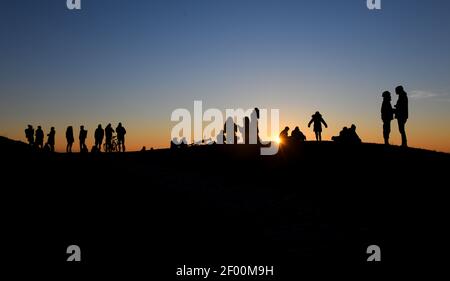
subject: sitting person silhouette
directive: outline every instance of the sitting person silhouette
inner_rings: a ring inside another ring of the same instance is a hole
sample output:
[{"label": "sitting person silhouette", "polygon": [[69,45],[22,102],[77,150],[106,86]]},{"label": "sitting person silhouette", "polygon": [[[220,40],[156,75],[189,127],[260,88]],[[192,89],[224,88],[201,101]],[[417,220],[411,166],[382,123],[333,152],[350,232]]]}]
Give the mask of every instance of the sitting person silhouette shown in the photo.
[{"label": "sitting person silhouette", "polygon": [[279,140],[280,144],[287,144],[288,142],[288,140],[289,136],[288,138],[289,130],[290,128],[286,126],[284,130],[279,134]]},{"label": "sitting person silhouette", "polygon": [[35,133],[35,144],[37,148],[41,149],[43,148],[44,140],[44,133],[41,127],[42,126],[38,126],[38,127]]},{"label": "sitting person silhouette", "polygon": [[332,139],[333,141],[338,142],[345,142],[345,139],[347,139],[348,133],[348,129],[347,127],[343,127],[343,128],[340,132],[338,136],[333,136]]},{"label": "sitting person silhouette", "polygon": [[356,132],[356,127],[353,123],[350,128],[344,127],[339,134],[339,136],[333,136],[332,139],[333,141],[341,143],[350,144],[357,144],[361,143],[361,139],[359,137]]},{"label": "sitting person silhouette", "polygon": [[357,144],[361,143],[361,139],[360,138],[356,132],[356,127],[353,123],[348,131],[348,142],[352,144]]},{"label": "sitting person silhouette", "polygon": [[306,137],[300,130],[298,126],[292,131],[291,136],[291,138],[295,143],[302,142],[306,141]]},{"label": "sitting person silhouette", "polygon": [[34,144],[34,127],[33,129],[32,125],[28,125],[27,129],[25,129],[25,135],[28,142],[32,147]]},{"label": "sitting person silhouette", "polygon": [[107,152],[111,152],[112,150],[112,141],[113,133],[115,132],[110,123],[105,127],[105,151]]},{"label": "sitting person silhouette", "polygon": [[321,141],[322,139],[321,135],[322,129],[322,122],[327,129],[328,127],[321,114],[317,111],[313,116],[312,114],[312,118],[308,124],[308,129],[313,122],[314,124],[313,129],[315,133],[316,139],[316,141]]},{"label": "sitting person silhouette", "polygon": [[[225,137],[225,142],[223,143],[232,144],[237,144],[238,140],[237,134],[238,128],[237,124],[234,123],[234,121],[232,117],[228,117],[224,125],[224,129],[223,130]],[[232,131],[230,133],[227,129],[227,127],[233,128],[232,129]]]}]

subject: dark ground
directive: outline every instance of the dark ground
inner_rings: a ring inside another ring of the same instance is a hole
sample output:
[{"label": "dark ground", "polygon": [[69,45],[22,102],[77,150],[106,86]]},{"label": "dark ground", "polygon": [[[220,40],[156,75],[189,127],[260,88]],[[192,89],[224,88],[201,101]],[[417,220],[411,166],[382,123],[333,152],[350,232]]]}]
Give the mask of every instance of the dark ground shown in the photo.
[{"label": "dark ground", "polygon": [[[275,265],[275,279],[299,278],[305,268],[335,266],[369,269],[400,268],[439,262],[448,236],[448,179],[450,155],[423,150],[368,144],[353,146],[308,142],[301,146],[280,152],[275,156],[259,156],[259,148],[250,146],[222,146],[194,147],[181,151],[160,150],[118,154],[46,154],[32,151],[25,145],[0,138],[0,152],[2,156],[2,208],[3,256],[10,265],[42,265],[49,268],[62,267],[71,272],[124,273],[151,276],[157,274],[165,279],[176,279],[176,268],[185,264],[192,266],[243,265]],[[66,247],[72,244],[80,245],[82,254],[82,262],[75,265],[67,263]],[[382,261],[374,265],[367,262],[366,248],[373,244],[380,246]]]}]

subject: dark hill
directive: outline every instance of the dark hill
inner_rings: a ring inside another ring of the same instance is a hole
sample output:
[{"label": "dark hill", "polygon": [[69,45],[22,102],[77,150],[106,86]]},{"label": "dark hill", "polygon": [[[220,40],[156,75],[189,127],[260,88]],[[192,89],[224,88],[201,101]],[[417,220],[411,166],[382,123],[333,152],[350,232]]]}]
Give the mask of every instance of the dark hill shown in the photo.
[{"label": "dark hill", "polygon": [[28,249],[29,244],[38,244],[49,262],[64,262],[66,245],[79,244],[84,251],[84,262],[92,265],[131,264],[138,269],[156,261],[158,270],[172,272],[177,265],[190,264],[275,264],[283,274],[295,274],[291,263],[344,263],[363,266],[367,260],[366,247],[372,244],[380,245],[384,264],[393,264],[399,261],[420,261],[436,254],[446,234],[444,223],[448,209],[446,200],[447,176],[450,160],[449,154],[417,149],[405,149],[374,144],[349,146],[326,142],[322,143],[308,142],[303,145],[282,150],[275,156],[259,156],[258,146],[199,146],[176,151],[162,150],[116,154],[47,154],[31,151],[24,145],[2,139],[0,150],[3,155],[4,187],[8,228],[17,254]]}]

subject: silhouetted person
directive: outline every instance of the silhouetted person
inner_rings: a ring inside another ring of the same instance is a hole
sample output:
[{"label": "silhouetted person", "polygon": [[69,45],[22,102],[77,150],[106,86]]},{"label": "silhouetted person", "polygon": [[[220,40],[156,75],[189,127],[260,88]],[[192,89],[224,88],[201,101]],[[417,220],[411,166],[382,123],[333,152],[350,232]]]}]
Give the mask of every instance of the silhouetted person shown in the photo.
[{"label": "silhouetted person", "polygon": [[306,141],[306,137],[300,130],[298,126],[292,131],[291,136],[291,138],[295,143],[302,142]]},{"label": "silhouetted person", "polygon": [[353,123],[350,128],[349,130],[348,128],[348,142],[352,144],[357,144],[361,143],[361,139],[360,138],[356,132],[356,127]]},{"label": "silhouetted person", "polygon": [[111,152],[112,141],[113,133],[115,132],[110,123],[106,126],[105,130],[105,151],[107,152]]},{"label": "silhouetted person", "polygon": [[72,151],[72,146],[74,142],[73,128],[72,126],[68,126],[66,130],[66,138],[67,142],[66,151],[67,153],[71,153]]},{"label": "silhouetted person", "polygon": [[56,150],[54,149],[55,143],[55,129],[56,128],[52,127],[48,135],[47,133],[47,145],[50,152],[54,152]]},{"label": "silhouetted person", "polygon": [[104,131],[100,123],[95,131],[94,135],[96,151],[101,151],[101,146],[103,141],[104,135]]},{"label": "silhouetted person", "polygon": [[125,129],[120,122],[119,123],[116,129],[118,144],[118,148],[119,152],[121,151],[125,152],[125,137],[126,131]]},{"label": "silhouetted person", "polygon": [[381,108],[381,118],[383,122],[383,133],[384,143],[389,146],[389,138],[391,130],[391,122],[393,119],[394,115],[394,111],[391,104],[391,94],[388,90],[382,93],[383,100]]},{"label": "silhouetted person", "polygon": [[44,133],[41,127],[42,126],[38,126],[38,127],[35,133],[35,144],[37,148],[41,149],[43,148],[44,140]]},{"label": "silhouetted person", "polygon": [[317,111],[313,116],[312,114],[312,118],[308,124],[308,129],[312,123],[314,123],[313,128],[316,137],[316,141],[320,141],[322,140],[321,136],[322,128],[322,122],[326,128],[328,127],[321,114]]},{"label": "silhouetted person", "polygon": [[182,148],[187,148],[188,145],[187,140],[184,136],[181,140],[180,145],[179,143],[179,148],[184,149]]},{"label": "silhouetted person", "polygon": [[28,125],[27,129],[25,129],[25,135],[28,142],[32,147],[34,144],[34,127],[33,129],[32,125]]},{"label": "silhouetted person", "polygon": [[290,128],[286,126],[284,129],[284,130],[281,131],[279,135],[279,140],[281,144],[287,144],[288,140],[288,139],[289,130]]},{"label": "silhouetted person", "polygon": [[402,140],[402,144],[400,144],[404,147],[407,147],[407,140],[405,128],[405,125],[407,121],[408,117],[408,101],[407,94],[404,90],[402,86],[398,86],[395,90],[397,95],[399,96],[397,102],[395,106],[395,117],[398,121],[398,125]]},{"label": "silhouetted person", "polygon": [[216,137],[216,143],[219,144],[224,144],[226,143],[225,134],[224,136],[224,132],[222,129]]},{"label": "silhouetted person", "polygon": [[[258,144],[258,146],[261,142],[260,143],[259,132],[259,126],[258,121],[260,117],[260,113],[259,108],[257,108],[255,107],[253,112],[251,113],[250,118],[250,127],[256,127],[256,144]],[[250,140],[252,140],[251,138]]]},{"label": "silhouetted person", "polygon": [[87,136],[87,130],[84,129],[84,126],[80,126],[79,139],[80,151],[81,153],[85,153],[89,151],[88,150],[87,147],[85,143]]},{"label": "silhouetted person", "polygon": [[249,117],[245,117],[244,120],[244,131],[243,129],[244,144],[250,144],[250,119]]}]

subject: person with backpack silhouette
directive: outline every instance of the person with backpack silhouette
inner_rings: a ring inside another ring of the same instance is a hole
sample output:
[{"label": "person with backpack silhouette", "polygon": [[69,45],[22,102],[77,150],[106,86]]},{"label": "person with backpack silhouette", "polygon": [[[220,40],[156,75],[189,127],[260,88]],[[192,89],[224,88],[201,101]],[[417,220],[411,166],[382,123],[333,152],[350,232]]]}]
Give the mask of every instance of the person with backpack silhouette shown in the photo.
[{"label": "person with backpack silhouette", "polygon": [[394,111],[391,104],[391,94],[388,90],[382,93],[383,100],[381,108],[381,118],[383,122],[383,136],[385,145],[389,145],[389,138],[391,130],[391,122],[394,118]]},{"label": "person with backpack silhouette", "polygon": [[35,133],[35,144],[37,148],[42,149],[43,149],[44,139],[44,133],[41,127],[42,126],[38,126]]},{"label": "person with backpack silhouette", "polygon": [[322,125],[323,123],[326,129],[328,127],[321,114],[317,111],[313,116],[312,114],[312,118],[308,124],[308,128],[310,127],[312,123],[314,123],[313,128],[316,137],[316,141],[321,141],[322,139],[321,135],[322,131]]},{"label": "person with backpack silhouette", "polygon": [[49,134],[47,134],[47,141],[46,146],[48,147],[48,151],[50,152],[54,152],[55,150],[55,134],[56,134],[54,126],[53,128],[52,126]]},{"label": "person with backpack silhouette", "polygon": [[87,153],[88,151],[88,149],[85,143],[87,136],[87,130],[85,130],[83,125],[81,126],[80,127],[79,137],[80,153]]},{"label": "person with backpack silhouette", "polygon": [[29,145],[34,146],[34,129],[32,125],[28,125],[27,129],[25,129],[25,135],[27,140],[29,144]]},{"label": "person with backpack silhouette", "polygon": [[402,86],[398,86],[395,90],[397,95],[399,96],[397,102],[395,106],[395,117],[398,121],[398,125],[401,136],[402,141],[401,146],[403,147],[407,147],[407,139],[406,134],[405,127],[408,117],[408,99],[407,94]]},{"label": "person with backpack silhouette", "polygon": [[110,123],[105,127],[105,151],[107,152],[111,152],[112,150],[112,141],[113,133],[115,132]]},{"label": "person with backpack silhouette", "polygon": [[94,135],[96,151],[100,152],[101,151],[101,147],[103,140],[105,132],[104,131],[101,125],[100,123],[95,131]]},{"label": "person with backpack silhouette", "polygon": [[74,142],[73,128],[72,126],[68,126],[66,130],[66,141],[67,139],[66,153],[71,153],[72,151],[72,146]]},{"label": "person with backpack silhouette", "polygon": [[119,153],[120,151],[125,152],[125,139],[126,129],[123,127],[121,122],[120,121],[116,129],[118,145],[118,149]]}]

